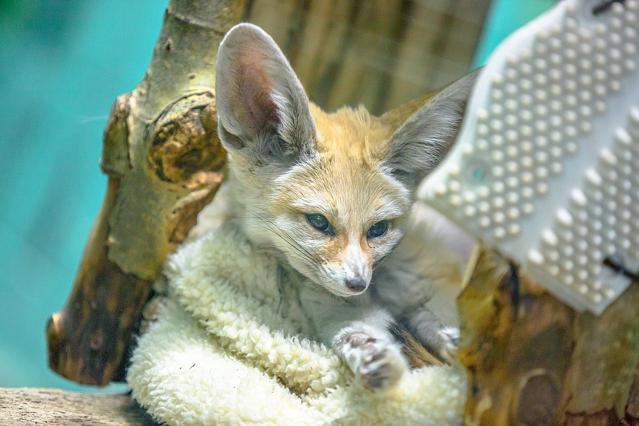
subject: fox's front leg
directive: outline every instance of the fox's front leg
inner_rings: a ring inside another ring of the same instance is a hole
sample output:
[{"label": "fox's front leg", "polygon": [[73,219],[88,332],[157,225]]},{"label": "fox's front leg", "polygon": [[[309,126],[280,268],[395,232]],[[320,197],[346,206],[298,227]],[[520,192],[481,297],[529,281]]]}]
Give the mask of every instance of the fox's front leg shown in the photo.
[{"label": "fox's front leg", "polygon": [[399,345],[386,330],[377,330],[365,324],[354,323],[339,331],[333,340],[333,347],[343,358],[363,386],[370,389],[378,390],[390,388],[398,382],[407,370],[407,363]]},{"label": "fox's front leg", "polygon": [[406,320],[410,330],[424,346],[425,346],[435,355],[443,361],[453,365],[456,362],[459,342],[459,328],[454,326],[447,326],[442,323],[439,318],[432,313],[428,308],[424,307],[419,311],[414,313]]},{"label": "fox's front leg", "polygon": [[322,290],[309,286],[301,286],[300,301],[306,313],[314,325],[317,335],[325,344],[330,345],[347,364],[353,372],[357,380],[365,387],[376,390],[389,388],[399,381],[408,368],[408,362],[402,353],[400,345],[389,331],[389,325],[395,322],[390,313],[374,303],[368,293],[353,297],[346,300],[335,297]]}]

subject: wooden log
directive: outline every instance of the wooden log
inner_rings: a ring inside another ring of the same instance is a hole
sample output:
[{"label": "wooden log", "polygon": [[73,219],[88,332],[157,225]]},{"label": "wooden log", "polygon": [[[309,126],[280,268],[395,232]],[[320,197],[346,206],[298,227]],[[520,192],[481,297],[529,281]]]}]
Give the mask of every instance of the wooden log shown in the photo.
[{"label": "wooden log", "polygon": [[385,85],[388,81],[385,77],[391,73],[392,57],[395,56],[398,44],[397,40],[403,29],[403,0],[377,0],[359,3],[350,23],[348,43],[339,47],[342,51],[342,57],[333,78],[327,108],[332,110],[347,104],[354,106],[360,104],[367,105],[372,111],[379,112],[379,97],[384,95]]},{"label": "wooden log", "polygon": [[387,109],[401,104],[414,97],[416,93],[423,93],[435,90],[467,73],[471,67],[475,48],[480,38],[486,16],[491,2],[487,0],[432,0],[425,2],[414,2],[404,21],[405,28],[402,33],[393,71],[393,77],[387,89],[387,98],[382,106]]},{"label": "wooden log", "polygon": [[639,425],[639,365],[637,365],[634,376],[633,383],[631,387],[630,395],[626,409],[626,422],[630,425]]},{"label": "wooden log", "polygon": [[[281,46],[286,49],[285,52],[296,73],[300,78],[311,99],[316,101],[316,93],[310,91],[315,91],[318,84],[320,65],[327,56],[325,52],[327,38],[336,31],[334,27],[339,16],[335,16],[347,5],[344,1],[337,5],[334,0],[326,1],[308,1],[306,13],[302,15],[304,21],[297,23],[294,30],[289,31]],[[256,13],[250,16],[257,24],[262,25],[262,16]],[[269,28],[265,24],[263,28]]]},{"label": "wooden log", "polygon": [[225,32],[240,19],[244,8],[243,0],[171,0],[165,14],[163,26],[148,69],[143,80],[131,93],[120,96],[115,103],[104,135],[102,169],[109,177],[107,194],[86,248],[72,291],[64,308],[51,316],[47,329],[50,368],[63,376],[80,383],[103,385],[122,378],[131,336],[137,326],[144,303],[150,295],[152,281],[156,278],[167,255],[185,238],[203,206],[211,200],[223,178],[224,152],[217,137],[214,89],[214,67],[218,45]]},{"label": "wooden log", "polygon": [[137,425],[152,425],[157,424],[131,398],[126,395],[88,394],[69,392],[53,389],[11,388],[0,388],[0,423],[8,425],[107,425],[112,426]]},{"label": "wooden log", "polygon": [[424,2],[412,0],[363,1],[358,0],[253,0],[245,16],[247,20],[262,26],[282,48],[312,100],[329,111],[345,105],[364,105],[375,114],[380,114],[421,94],[438,89],[464,74],[469,70],[490,4],[490,0],[431,0]]},{"label": "wooden log", "polygon": [[465,280],[466,285],[459,299],[461,322],[460,360],[467,370],[469,384],[464,422],[470,425],[508,425],[515,424],[538,425],[615,425],[635,418],[639,387],[635,369],[639,361],[639,285],[634,284],[599,317],[586,312],[576,312],[554,298],[516,266],[493,251],[478,249]]}]

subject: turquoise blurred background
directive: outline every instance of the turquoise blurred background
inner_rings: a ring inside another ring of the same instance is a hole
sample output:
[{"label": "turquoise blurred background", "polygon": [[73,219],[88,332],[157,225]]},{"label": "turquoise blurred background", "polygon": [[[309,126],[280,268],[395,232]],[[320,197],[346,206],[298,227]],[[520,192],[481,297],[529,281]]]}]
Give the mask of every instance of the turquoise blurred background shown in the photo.
[{"label": "turquoise blurred background", "polygon": [[[0,278],[0,386],[29,386],[92,390],[66,381],[48,370],[44,330],[47,317],[63,305],[71,286],[87,236],[100,205],[107,181],[98,168],[103,130],[112,103],[116,96],[132,89],[143,76],[161,25],[166,0],[66,0],[34,1],[0,0],[0,270],[4,272]],[[480,65],[501,39],[552,4],[552,0],[500,0],[493,2],[475,62]],[[112,386],[106,390],[122,390]]]}]

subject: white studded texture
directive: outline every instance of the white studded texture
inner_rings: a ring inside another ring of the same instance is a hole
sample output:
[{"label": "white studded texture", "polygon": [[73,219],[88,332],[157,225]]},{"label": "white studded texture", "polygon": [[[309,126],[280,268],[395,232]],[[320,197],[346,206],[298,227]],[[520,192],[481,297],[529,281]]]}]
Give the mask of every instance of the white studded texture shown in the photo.
[{"label": "white studded texture", "polygon": [[[627,273],[639,273],[639,71],[639,0],[625,0],[594,16],[592,9],[602,1],[566,0],[506,40],[492,56],[479,79],[469,104],[460,137],[446,160],[420,188],[419,196],[486,243],[519,261],[542,284],[573,307],[599,313],[625,289],[630,281]],[[604,265],[612,257],[626,272]]]}]

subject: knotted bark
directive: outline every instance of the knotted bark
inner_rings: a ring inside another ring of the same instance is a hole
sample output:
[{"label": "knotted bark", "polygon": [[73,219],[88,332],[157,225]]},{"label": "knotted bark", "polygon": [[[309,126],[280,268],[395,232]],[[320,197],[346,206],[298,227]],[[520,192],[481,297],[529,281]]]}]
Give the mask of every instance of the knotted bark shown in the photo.
[{"label": "knotted bark", "polygon": [[244,9],[243,0],[171,0],[165,14],[163,26],[149,66],[142,82],[131,92],[116,98],[104,135],[101,169],[109,176],[106,197],[86,247],[72,291],[64,308],[51,316],[47,328],[50,367],[63,376],[80,383],[104,385],[123,378],[124,366],[132,335],[138,324],[142,308],[151,293],[151,285],[166,258],[187,235],[199,212],[213,197],[223,178],[224,151],[217,137],[214,86],[217,47],[226,31],[239,21]]}]

